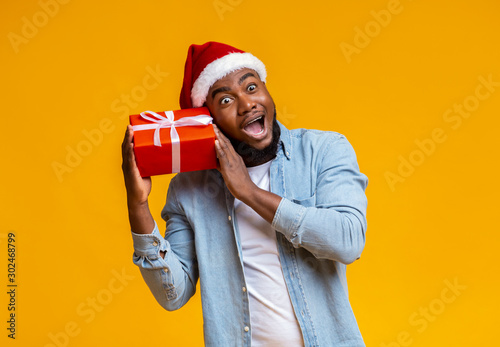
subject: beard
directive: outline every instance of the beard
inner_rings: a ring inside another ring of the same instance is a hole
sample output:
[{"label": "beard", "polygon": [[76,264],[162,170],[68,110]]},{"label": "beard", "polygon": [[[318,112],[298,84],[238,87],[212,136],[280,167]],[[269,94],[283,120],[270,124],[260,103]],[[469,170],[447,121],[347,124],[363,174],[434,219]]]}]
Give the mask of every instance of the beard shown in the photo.
[{"label": "beard", "polygon": [[252,147],[246,143],[232,138],[228,137],[236,152],[241,156],[244,161],[246,166],[249,167],[260,165],[273,159],[276,157],[281,131],[279,126],[277,122],[276,113],[276,109],[274,109],[273,123],[272,127],[272,138],[271,142],[268,146],[261,150]]}]

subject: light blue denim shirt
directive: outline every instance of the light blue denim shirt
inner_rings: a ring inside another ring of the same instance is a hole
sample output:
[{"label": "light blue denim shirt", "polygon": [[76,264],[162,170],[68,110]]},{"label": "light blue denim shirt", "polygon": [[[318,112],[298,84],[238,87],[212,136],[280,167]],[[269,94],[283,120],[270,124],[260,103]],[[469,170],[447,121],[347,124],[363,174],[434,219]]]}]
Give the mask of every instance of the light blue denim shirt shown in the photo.
[{"label": "light blue denim shirt", "polygon": [[[278,153],[270,168],[270,186],[272,192],[282,197],[272,223],[276,233],[279,255],[285,281],[306,346],[365,346],[349,302],[346,278],[346,265],[359,258],[365,244],[367,198],[365,194],[368,178],[360,172],[354,150],[344,135],[334,132],[301,129],[289,130],[280,124],[281,134]],[[251,331],[248,293],[246,288],[239,235],[235,221],[234,200],[217,169],[177,174],[171,181],[162,215],[166,222],[165,238],[161,235],[156,224],[152,234],[140,235],[132,232],[134,247],[133,262],[138,265],[145,281],[159,304],[167,310],[177,310],[194,295],[199,277],[204,324],[205,346],[222,347],[251,346]],[[167,251],[163,260],[159,251]]]}]

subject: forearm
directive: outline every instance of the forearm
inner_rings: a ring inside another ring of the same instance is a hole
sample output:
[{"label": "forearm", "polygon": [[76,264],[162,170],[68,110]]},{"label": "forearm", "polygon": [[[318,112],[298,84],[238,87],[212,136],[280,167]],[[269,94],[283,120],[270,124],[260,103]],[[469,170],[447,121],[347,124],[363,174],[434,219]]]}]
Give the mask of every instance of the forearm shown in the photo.
[{"label": "forearm", "polygon": [[250,190],[242,196],[240,200],[250,207],[269,223],[271,224],[275,215],[277,209],[279,205],[282,198],[275,194],[265,190],[259,188],[254,184]]},{"label": "forearm", "polygon": [[132,231],[138,234],[151,234],[155,226],[155,222],[149,209],[148,203],[134,203],[128,199],[128,210],[130,226]]},{"label": "forearm", "polygon": [[[151,234],[155,225],[155,223],[151,213],[147,202],[144,204],[132,204],[129,199],[128,204],[129,219],[131,230],[137,234]],[[165,258],[165,251],[160,251],[161,258]]]},{"label": "forearm", "polygon": [[365,244],[366,219],[361,212],[349,207],[327,208],[305,207],[283,198],[272,223],[273,227],[280,232],[296,247],[303,247],[309,251],[318,258],[332,259],[347,264],[351,263],[359,258]]},{"label": "forearm", "polygon": [[[140,269],[142,277],[157,301],[162,307],[168,310],[175,310],[183,306],[195,292],[197,273],[193,268],[193,264],[184,262],[171,250],[171,244],[161,236],[154,221],[152,233],[144,234],[139,234],[132,232],[134,247],[133,261]],[[164,256],[160,256],[163,252]]]},{"label": "forearm", "polygon": [[[358,259],[364,247],[366,224],[360,221],[364,219],[363,214],[345,211],[340,212],[333,209],[325,209],[313,207],[305,207],[285,199],[273,193],[255,187],[241,197],[242,201],[249,206],[277,230],[285,235],[290,242],[296,247],[302,247],[308,250],[317,257],[335,260],[347,264],[351,263]],[[281,210],[276,214],[279,206]]]}]

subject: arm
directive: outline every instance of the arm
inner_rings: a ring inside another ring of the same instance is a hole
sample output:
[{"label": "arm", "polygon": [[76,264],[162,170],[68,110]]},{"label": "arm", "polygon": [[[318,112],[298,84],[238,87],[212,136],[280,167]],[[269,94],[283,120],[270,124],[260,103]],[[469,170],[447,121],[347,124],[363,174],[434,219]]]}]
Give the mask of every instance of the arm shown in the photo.
[{"label": "arm", "polygon": [[[193,260],[194,249],[182,244],[177,248],[162,237],[148,207],[148,197],[151,191],[151,179],[141,177],[136,164],[133,149],[133,129],[128,126],[122,146],[122,167],[127,193],[127,202],[134,247],[133,263],[138,266],[145,281],[159,304],[167,310],[175,310],[184,305],[194,293],[197,279],[197,271],[195,266],[186,266],[186,262],[182,262],[182,257]],[[169,225],[177,231],[173,234],[181,235],[185,234],[192,235],[187,222],[183,223],[181,216],[173,216],[167,223],[167,228]],[[171,249],[176,249],[180,255],[179,257]]]},{"label": "arm", "polygon": [[365,243],[365,233],[367,226],[366,217],[367,199],[365,194],[368,178],[359,171],[355,153],[351,145],[343,135],[341,138],[331,141],[325,145],[323,158],[319,167],[315,195],[304,201],[294,201],[283,199],[278,208],[272,223],[273,227],[280,232],[296,247],[303,247],[307,249],[318,258],[332,259],[347,264],[351,263],[359,258]]},{"label": "arm", "polygon": [[243,202],[257,212],[263,218],[268,222],[271,223],[282,198],[275,194],[262,189],[253,183],[249,176],[248,171],[242,158],[234,149],[230,142],[225,135],[221,133],[214,123],[214,131],[216,135],[216,139],[215,143],[216,151],[219,162],[219,168],[227,187],[233,196]]},{"label": "arm", "polygon": [[216,149],[220,164],[220,170],[229,189],[234,196],[252,208],[265,219],[278,231],[284,234],[287,239],[296,247],[303,247],[319,258],[331,259],[347,264],[351,263],[359,257],[364,246],[366,225],[366,213],[367,201],[364,191],[368,181],[366,176],[359,171],[354,150],[345,137],[329,142],[324,150],[324,155],[318,174],[316,192],[314,196],[306,201],[292,201],[258,188],[250,179],[242,161],[223,134],[216,129],[217,142]]}]

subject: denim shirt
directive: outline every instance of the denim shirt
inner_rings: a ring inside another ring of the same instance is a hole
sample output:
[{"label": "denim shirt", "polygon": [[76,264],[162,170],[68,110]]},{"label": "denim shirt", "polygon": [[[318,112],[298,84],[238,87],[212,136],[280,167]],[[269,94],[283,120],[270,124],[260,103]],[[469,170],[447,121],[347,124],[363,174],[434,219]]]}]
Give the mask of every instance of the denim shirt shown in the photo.
[{"label": "denim shirt", "polygon": [[[365,194],[368,178],[360,172],[354,150],[344,135],[334,132],[302,129],[288,130],[280,123],[281,133],[278,152],[270,167],[270,190],[282,198],[271,225],[276,231],[278,250],[285,281],[306,346],[365,346],[349,301],[346,278],[346,265],[359,258],[365,243],[367,198]],[[217,169],[177,174],[171,181],[162,217],[166,222],[165,238],[160,234],[156,223],[152,234],[141,235],[132,232],[134,247],[133,262],[139,266],[142,276],[159,304],[167,310],[177,310],[194,295],[199,277],[204,325],[205,346],[226,347],[251,346],[251,332],[249,302],[244,275],[241,248],[234,209],[234,200]],[[160,256],[160,251],[166,251],[164,259]]]}]

